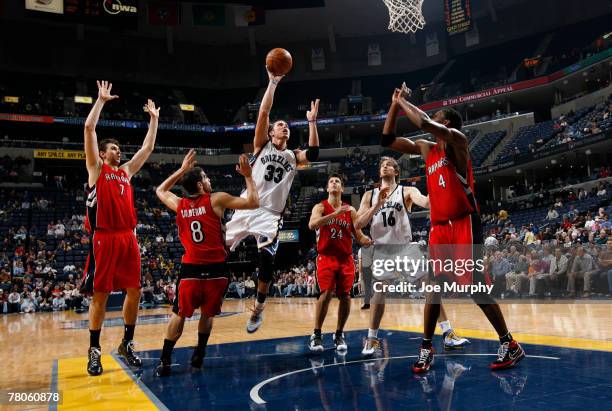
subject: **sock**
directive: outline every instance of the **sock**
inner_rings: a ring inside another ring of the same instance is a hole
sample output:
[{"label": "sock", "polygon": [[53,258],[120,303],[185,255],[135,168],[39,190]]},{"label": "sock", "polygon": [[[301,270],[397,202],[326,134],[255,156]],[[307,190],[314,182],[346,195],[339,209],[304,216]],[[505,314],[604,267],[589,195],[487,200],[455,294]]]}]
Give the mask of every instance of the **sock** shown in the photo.
[{"label": "sock", "polygon": [[210,336],[210,333],[202,333],[198,332],[198,343],[197,348],[200,353],[204,353]]},{"label": "sock", "polygon": [[267,295],[262,293],[258,291],[256,299],[257,299],[257,303],[262,304],[264,304],[266,299]]},{"label": "sock", "polygon": [[343,330],[336,330],[335,335],[339,337],[340,336],[342,336],[343,332]]},{"label": "sock", "polygon": [[513,339],[512,335],[508,332],[505,336],[500,337],[500,341],[502,344],[508,342],[508,343],[512,341]]},{"label": "sock", "polygon": [[128,324],[124,325],[124,334],[123,338],[125,341],[129,341],[133,340],[134,336],[135,324],[131,325],[126,325]]},{"label": "sock", "polygon": [[377,338],[378,330],[379,329],[368,329],[368,338]]},{"label": "sock", "polygon": [[90,330],[92,329],[89,330],[90,334],[90,347],[95,347],[100,348],[100,337],[101,329],[95,330]]},{"label": "sock", "polygon": [[173,341],[168,339],[164,339],[164,343],[162,351],[161,358],[162,362],[166,363],[170,363],[171,361],[171,357],[173,349],[177,341]]},{"label": "sock", "polygon": [[442,330],[443,334],[447,332],[452,330],[452,328],[449,320],[445,320],[447,321],[440,322],[439,324]]},{"label": "sock", "polygon": [[433,348],[432,347],[432,340],[430,339],[425,339],[425,337],[422,341],[422,345],[421,343],[422,348],[429,349]]},{"label": "sock", "polygon": [[314,329],[314,333],[315,335],[320,337],[321,335],[321,329]]}]

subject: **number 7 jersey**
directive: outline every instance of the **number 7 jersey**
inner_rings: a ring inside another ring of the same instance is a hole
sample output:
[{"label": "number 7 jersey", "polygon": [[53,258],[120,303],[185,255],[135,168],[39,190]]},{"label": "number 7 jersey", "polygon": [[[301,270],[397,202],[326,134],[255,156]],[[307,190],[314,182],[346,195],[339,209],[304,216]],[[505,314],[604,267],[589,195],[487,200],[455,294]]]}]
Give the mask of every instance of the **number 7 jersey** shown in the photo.
[{"label": "number 7 jersey", "polygon": [[182,258],[182,263],[193,264],[212,264],[226,261],[227,252],[225,246],[224,231],[225,231],[222,219],[214,213],[211,202],[211,193],[205,193],[200,196],[191,198],[181,198],[177,209],[176,222],[178,229],[180,241],[184,248],[185,252]]},{"label": "number 7 jersey", "polygon": [[[290,149],[278,150],[269,139],[268,141],[254,157],[251,161],[253,169],[252,175],[259,197],[260,207],[278,213],[282,213],[285,208],[288,195],[290,191],[293,180],[297,172],[297,159],[295,153]],[[245,189],[240,197],[246,198],[247,194]]]}]

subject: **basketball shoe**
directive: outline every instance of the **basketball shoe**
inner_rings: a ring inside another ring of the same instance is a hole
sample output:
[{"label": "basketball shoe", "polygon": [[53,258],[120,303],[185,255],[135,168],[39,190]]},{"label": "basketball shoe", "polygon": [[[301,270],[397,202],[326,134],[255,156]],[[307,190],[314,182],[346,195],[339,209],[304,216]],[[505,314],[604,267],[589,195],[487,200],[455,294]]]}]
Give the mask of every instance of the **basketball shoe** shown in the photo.
[{"label": "basketball shoe", "polygon": [[246,329],[248,333],[253,333],[257,331],[261,325],[263,321],[263,315],[264,305],[256,303],[254,308],[251,308],[252,314],[247,323]]},{"label": "basketball shoe", "polygon": [[132,340],[128,341],[123,339],[118,348],[118,352],[127,362],[131,366],[138,367],[142,367],[142,362],[138,355],[135,352],[134,347],[134,343]]},{"label": "basketball shoe", "polygon": [[103,368],[101,362],[101,349],[98,347],[90,347],[88,353],[88,360],[87,371],[90,376],[98,376],[103,372]]},{"label": "basketball shoe", "polygon": [[380,351],[380,342],[378,338],[368,338],[370,337],[366,338],[366,339],[364,347],[362,351],[362,355],[368,356],[373,355]]},{"label": "basketball shoe", "polygon": [[512,368],[525,357],[525,353],[521,346],[514,340],[509,342],[505,342],[501,344],[498,350],[498,358],[489,365],[492,370],[498,370]]},{"label": "basketball shoe", "polygon": [[196,347],[193,352],[191,359],[191,366],[195,368],[201,368],[205,357],[205,351],[201,350]]},{"label": "basketball shoe", "polygon": [[158,378],[159,377],[166,377],[171,375],[171,361],[164,361],[164,359],[160,359],[160,361],[157,367],[155,372]]},{"label": "basketball shoe", "polygon": [[322,352],[324,351],[324,347],[322,343],[322,336],[320,335],[312,334],[310,338],[309,347],[309,348],[311,352]]},{"label": "basketball shoe", "polygon": [[335,334],[334,337],[334,344],[337,351],[347,351],[348,347],[346,342],[344,338],[344,332],[339,335]]},{"label": "basketball shoe", "polygon": [[453,330],[449,330],[443,334],[443,347],[446,351],[451,350],[463,349],[467,345],[471,343],[468,339],[458,336]]},{"label": "basketball shoe", "polygon": [[434,351],[433,347],[427,348],[421,346],[419,356],[417,360],[412,367],[413,372],[417,374],[427,372],[434,363]]}]

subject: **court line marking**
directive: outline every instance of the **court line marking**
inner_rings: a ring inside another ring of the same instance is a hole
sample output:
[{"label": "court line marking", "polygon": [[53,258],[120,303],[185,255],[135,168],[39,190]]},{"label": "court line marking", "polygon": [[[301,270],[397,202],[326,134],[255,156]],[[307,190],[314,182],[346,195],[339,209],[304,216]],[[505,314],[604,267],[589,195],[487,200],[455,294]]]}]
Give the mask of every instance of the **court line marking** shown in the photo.
[{"label": "court line marking", "polygon": [[[51,381],[50,392],[53,393],[57,393],[58,391],[58,360],[54,358],[53,362],[51,376]],[[58,402],[54,402],[50,401],[49,406],[49,411],[57,411],[58,407]]]},{"label": "court line marking", "polygon": [[112,357],[120,366],[124,371],[132,380],[143,392],[148,398],[159,410],[164,411],[170,411],[157,396],[143,383],[141,379],[136,376],[133,372],[118,356],[115,352],[111,352]]},{"label": "court line marking", "polygon": [[[378,358],[374,357],[358,360],[349,361],[342,363],[328,364],[315,367],[311,367],[292,371],[272,377],[259,383],[252,387],[249,393],[251,400],[257,404],[262,405],[268,403],[260,397],[259,392],[263,387],[271,382],[281,379],[288,376],[316,369],[342,365],[344,365],[382,360],[389,360],[411,358],[417,358],[419,355],[405,355],[407,356],[384,357]],[[456,354],[440,354],[435,357],[465,356],[497,356],[497,354],[477,353],[460,353]],[[556,357],[532,355],[526,355],[526,357],[553,360],[560,360],[560,357]]]}]

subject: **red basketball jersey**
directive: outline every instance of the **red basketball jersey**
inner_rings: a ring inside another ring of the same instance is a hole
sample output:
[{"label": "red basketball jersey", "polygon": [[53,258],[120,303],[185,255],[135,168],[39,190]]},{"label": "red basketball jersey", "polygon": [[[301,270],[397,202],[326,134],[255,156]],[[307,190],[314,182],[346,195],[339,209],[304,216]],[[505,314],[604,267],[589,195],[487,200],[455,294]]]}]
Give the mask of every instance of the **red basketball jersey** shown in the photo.
[{"label": "red basketball jersey", "polygon": [[[352,237],[353,225],[350,210],[330,220],[325,224],[320,227],[317,231],[317,250],[319,254],[334,256],[339,257],[352,255]],[[336,210],[329,204],[327,199],[321,202],[324,208],[323,217],[332,213]],[[344,206],[346,203],[342,203]]]},{"label": "red basketball jersey", "polygon": [[430,150],[425,162],[427,176],[426,181],[430,202],[430,210],[431,220],[433,224],[440,223],[446,223],[450,220],[454,220],[465,216],[477,210],[474,192],[474,182],[471,161],[468,156],[467,170],[465,178],[458,173],[454,165],[447,157],[445,150],[441,149],[439,144],[435,144]]},{"label": "red basketball jersey", "polygon": [[100,174],[94,186],[89,188],[86,204],[87,205],[86,228],[91,232],[98,230],[115,231],[134,230],[137,222],[136,212],[134,207],[133,190],[130,181],[126,172],[121,169],[115,170],[106,164],[103,164]]},{"label": "red basketball jersey", "polygon": [[211,264],[223,262],[225,261],[227,254],[225,247],[224,230],[221,218],[215,214],[211,204],[211,196],[208,192],[196,198],[182,198],[177,209],[176,223],[177,223],[180,240],[185,250],[182,260],[183,263],[194,264]]}]

